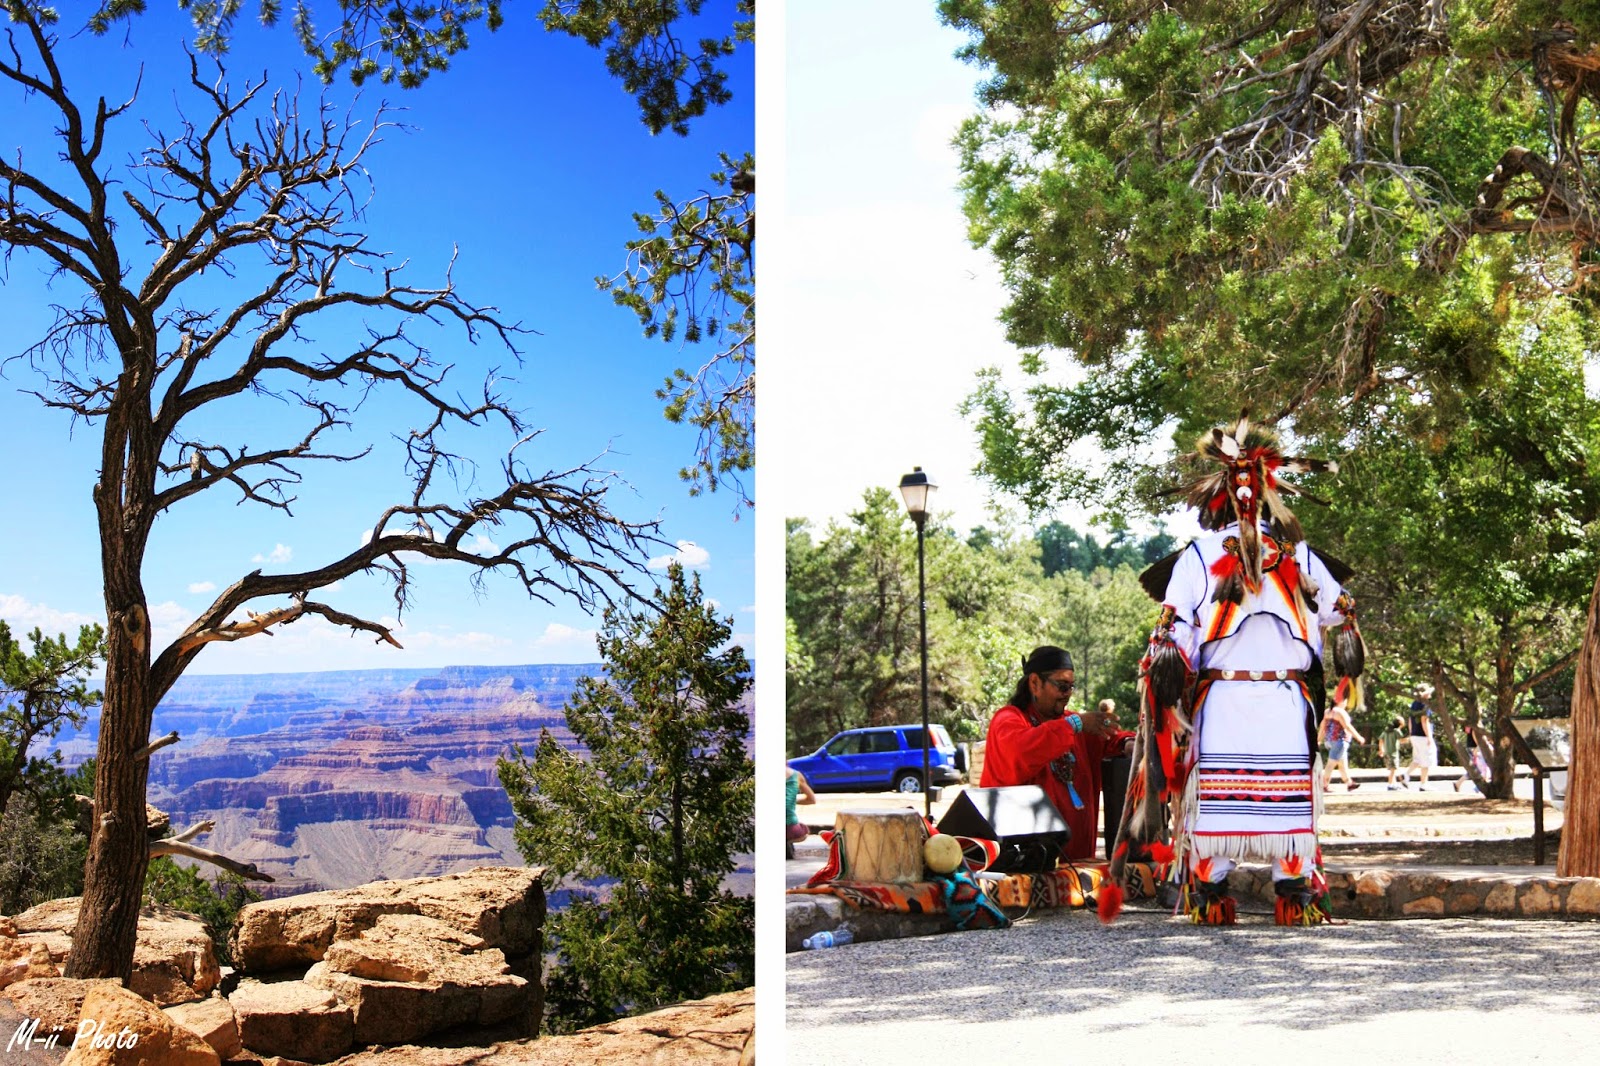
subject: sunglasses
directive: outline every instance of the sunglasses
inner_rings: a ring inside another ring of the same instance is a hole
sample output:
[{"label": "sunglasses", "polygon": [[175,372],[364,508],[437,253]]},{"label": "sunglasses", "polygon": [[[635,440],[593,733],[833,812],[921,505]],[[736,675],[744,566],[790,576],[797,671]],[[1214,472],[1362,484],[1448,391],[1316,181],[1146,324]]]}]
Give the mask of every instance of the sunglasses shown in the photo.
[{"label": "sunglasses", "polygon": [[1042,682],[1053,687],[1059,692],[1065,694],[1069,694],[1074,690],[1075,684],[1075,679],[1062,680],[1041,675],[1039,675]]}]

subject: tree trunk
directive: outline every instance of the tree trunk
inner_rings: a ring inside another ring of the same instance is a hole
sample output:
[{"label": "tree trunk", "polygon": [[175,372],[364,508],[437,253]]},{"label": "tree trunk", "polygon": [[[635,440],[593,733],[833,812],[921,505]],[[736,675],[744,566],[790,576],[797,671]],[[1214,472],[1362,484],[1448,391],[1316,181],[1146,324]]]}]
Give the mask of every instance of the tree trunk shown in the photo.
[{"label": "tree trunk", "polygon": [[1495,660],[1496,674],[1495,710],[1492,725],[1493,735],[1500,739],[1496,745],[1496,757],[1486,795],[1495,799],[1512,799],[1515,770],[1514,753],[1508,738],[1516,708],[1515,660],[1508,625],[1502,624],[1501,639]]},{"label": "tree trunk", "polygon": [[[94,491],[102,554],[102,576],[107,616],[106,675],[98,741],[94,804],[83,896],[65,976],[79,978],[131,978],[142,890],[149,860],[146,806],[148,759],[135,756],[149,741],[154,705],[150,680],[152,656],[147,599],[142,584],[142,566],[153,516],[152,502],[160,440],[151,430],[148,396],[137,389],[144,368],[131,359],[107,418],[101,475]],[[150,328],[141,345],[122,343],[122,351],[155,352],[155,331]]]},{"label": "tree trunk", "polygon": [[108,629],[105,696],[101,716],[94,795],[94,810],[83,897],[66,971],[67,977],[130,979],[142,890],[149,857],[145,805],[148,760],[131,758],[148,740],[152,715],[145,696],[149,665],[147,616],[142,602],[120,612],[112,612]]},{"label": "tree trunk", "polygon": [[1571,723],[1572,749],[1563,827],[1557,864],[1557,876],[1600,876],[1600,579],[1598,579],[1589,607],[1587,625],[1576,664]]}]

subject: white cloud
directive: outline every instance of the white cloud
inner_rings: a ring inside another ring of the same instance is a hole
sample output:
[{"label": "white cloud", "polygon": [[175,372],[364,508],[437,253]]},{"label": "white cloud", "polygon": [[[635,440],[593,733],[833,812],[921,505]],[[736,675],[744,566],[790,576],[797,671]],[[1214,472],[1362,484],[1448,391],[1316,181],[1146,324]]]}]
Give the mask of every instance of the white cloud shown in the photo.
[{"label": "white cloud", "polygon": [[756,609],[754,605],[747,605],[739,608],[739,613],[754,613]]},{"label": "white cloud", "polygon": [[207,581],[188,584],[187,590],[190,594],[197,595],[215,591],[216,586],[213,582]]},{"label": "white cloud", "polygon": [[485,555],[499,554],[500,548],[488,537],[480,533],[475,535],[473,541],[464,548],[474,554]]},{"label": "white cloud", "polygon": [[12,628],[14,637],[19,638],[36,627],[51,636],[72,631],[85,624],[104,623],[102,618],[71,611],[58,610],[42,603],[33,603],[18,595],[0,594],[0,617],[7,621]]},{"label": "white cloud", "polygon": [[651,558],[647,565],[650,570],[665,570],[671,563],[676,562],[688,569],[705,569],[709,559],[709,552],[692,541],[680,540],[676,542],[678,550],[676,553]]},{"label": "white cloud", "polygon": [[289,546],[278,543],[268,555],[257,554],[251,558],[253,563],[267,563],[277,565],[288,563],[293,558],[293,549]]},{"label": "white cloud", "polygon": [[592,629],[581,629],[557,622],[548,623],[541,635],[532,641],[531,648],[538,662],[591,662],[597,658],[596,641],[599,631]]},{"label": "white cloud", "polygon": [[474,651],[511,648],[515,643],[512,639],[487,633],[474,631],[459,633],[420,630],[414,632],[401,629],[395,636],[409,649],[417,651],[430,650],[458,650],[469,649]]},{"label": "white cloud", "polygon": [[958,154],[951,143],[961,125],[974,111],[973,105],[966,101],[953,101],[938,104],[925,109],[914,120],[912,137],[916,159],[931,171],[943,170],[951,175],[952,185],[957,177]]},{"label": "white cloud", "polygon": [[148,611],[151,625],[152,649],[156,655],[178,637],[193,619],[191,610],[171,600],[165,602],[148,604]]}]

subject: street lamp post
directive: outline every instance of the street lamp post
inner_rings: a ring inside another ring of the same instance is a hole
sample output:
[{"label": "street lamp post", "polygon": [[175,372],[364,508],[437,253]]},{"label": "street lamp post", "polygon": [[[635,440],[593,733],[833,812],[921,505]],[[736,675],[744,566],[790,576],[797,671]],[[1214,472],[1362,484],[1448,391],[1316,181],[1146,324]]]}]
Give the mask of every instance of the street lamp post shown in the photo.
[{"label": "street lamp post", "polygon": [[926,628],[927,611],[926,600],[924,552],[924,530],[928,509],[929,496],[938,485],[917,465],[911,473],[903,476],[899,484],[909,514],[916,526],[918,555],[920,671],[922,721],[923,767],[922,784],[925,800],[925,816],[931,820],[931,730],[929,718],[927,641]]}]

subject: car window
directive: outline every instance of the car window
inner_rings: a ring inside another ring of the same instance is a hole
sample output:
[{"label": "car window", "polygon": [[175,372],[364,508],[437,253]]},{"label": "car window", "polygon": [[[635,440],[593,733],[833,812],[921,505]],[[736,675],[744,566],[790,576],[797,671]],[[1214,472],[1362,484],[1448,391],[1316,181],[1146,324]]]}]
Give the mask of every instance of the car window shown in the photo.
[{"label": "car window", "polygon": [[932,725],[931,729],[936,745],[941,748],[949,748],[954,746],[948,733],[944,727],[940,725]]},{"label": "car window", "polygon": [[860,754],[862,750],[863,735],[859,734],[843,734],[829,742],[826,748],[829,754],[836,756],[844,756]]},{"label": "car window", "polygon": [[868,734],[872,745],[866,750],[873,752],[892,752],[900,750],[901,746],[899,739],[894,731],[884,731]]},{"label": "car window", "polygon": [[911,749],[917,749],[921,747],[920,739],[921,727],[908,727],[898,731],[903,736],[904,748]]}]

